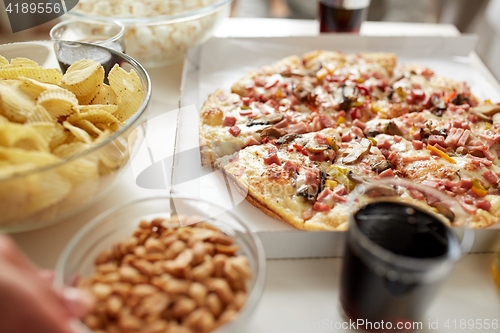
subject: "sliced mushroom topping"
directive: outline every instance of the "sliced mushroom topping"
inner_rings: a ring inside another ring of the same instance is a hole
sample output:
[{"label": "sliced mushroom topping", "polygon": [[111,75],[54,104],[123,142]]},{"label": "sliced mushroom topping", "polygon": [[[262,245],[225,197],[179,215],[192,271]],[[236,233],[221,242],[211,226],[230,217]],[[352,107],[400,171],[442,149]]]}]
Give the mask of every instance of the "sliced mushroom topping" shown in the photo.
[{"label": "sliced mushroom topping", "polygon": [[351,102],[355,101],[357,98],[358,93],[358,89],[355,87],[351,86],[347,86],[343,83],[340,87],[335,93],[335,96],[336,100],[340,101],[339,106],[340,110],[348,111],[350,108]]},{"label": "sliced mushroom topping", "polygon": [[398,195],[398,192],[396,188],[390,186],[380,185],[375,188],[367,190],[366,194],[371,198],[389,196],[394,196]]},{"label": "sliced mushroom topping", "polygon": [[328,149],[330,147],[327,145],[319,144],[313,141],[309,141],[305,148],[310,152],[313,153],[320,153]]},{"label": "sliced mushroom topping", "polygon": [[311,77],[315,76],[315,73],[312,71],[307,70],[303,70],[291,69],[293,70],[283,72],[282,71],[281,76],[285,77],[298,76],[306,77],[310,76]]},{"label": "sliced mushroom topping", "polygon": [[347,156],[343,157],[342,162],[345,164],[353,164],[358,162],[369,152],[372,145],[371,141],[369,139],[363,138],[359,143],[355,143],[351,149],[350,147],[350,151]]},{"label": "sliced mushroom topping", "polygon": [[245,124],[249,127],[256,125],[265,125],[272,124],[276,123],[280,121],[284,118],[284,113],[282,112],[280,113],[274,113],[264,116],[257,118],[252,119]]},{"label": "sliced mushroom topping", "polygon": [[468,97],[466,97],[462,94],[459,93],[455,98],[451,100],[451,104],[452,103],[456,105],[460,105],[465,103],[465,102],[469,101]]},{"label": "sliced mushroom topping", "polygon": [[371,130],[366,131],[365,135],[367,136],[365,137],[372,138],[382,133],[378,132],[380,131],[374,130],[373,129]]},{"label": "sliced mushroom topping", "polygon": [[437,95],[433,95],[431,99],[432,104],[436,107],[443,110],[446,109],[446,105],[445,105],[444,101],[441,100]]},{"label": "sliced mushroom topping", "polygon": [[478,106],[471,108],[470,107],[470,112],[475,115],[481,120],[486,121],[492,121],[492,118],[495,114],[500,112],[500,105],[480,105],[482,106]]},{"label": "sliced mushroom topping", "polygon": [[312,193],[312,191],[310,191],[310,186],[304,184],[297,190],[296,194],[305,198],[310,201],[311,201],[315,200],[316,196],[316,193]]},{"label": "sliced mushroom topping", "polygon": [[292,90],[295,96],[301,101],[305,101],[309,100],[311,95],[313,95],[314,91],[314,86],[311,82],[305,81],[299,83],[292,86]]},{"label": "sliced mushroom topping", "polygon": [[294,140],[294,139],[302,137],[300,134],[293,133],[289,133],[281,137],[277,140],[275,142],[276,144],[280,144],[279,145],[288,143]]},{"label": "sliced mushroom topping", "polygon": [[470,152],[469,151],[466,147],[461,146],[463,147],[459,147],[456,149],[456,153],[459,155],[465,156],[466,155]]},{"label": "sliced mushroom topping", "polygon": [[452,210],[444,205],[440,202],[436,202],[438,203],[434,203],[432,206],[437,209],[438,213],[442,215],[447,218],[450,222],[453,222],[455,219],[455,215]]},{"label": "sliced mushroom topping", "polygon": [[371,165],[373,171],[375,171],[378,173],[380,173],[388,169],[394,169],[395,167],[393,163],[387,160],[384,160],[377,163]]},{"label": "sliced mushroom topping", "polygon": [[324,189],[325,184],[327,177],[327,173],[325,171],[321,171],[321,177],[320,181],[316,195],[317,197]]},{"label": "sliced mushroom topping", "polygon": [[273,126],[268,126],[262,130],[260,134],[261,138],[263,138],[268,137],[270,140],[277,139],[285,135],[286,133],[285,131],[277,128]]},{"label": "sliced mushroom topping", "polygon": [[432,107],[428,110],[433,114],[439,117],[440,117],[444,114],[442,113],[446,110],[435,106]]},{"label": "sliced mushroom topping", "polygon": [[470,152],[469,152],[471,155],[479,158],[483,158],[484,157],[484,153],[481,151],[475,149],[473,150]]},{"label": "sliced mushroom topping", "polygon": [[386,132],[390,135],[394,135],[403,136],[403,134],[401,130],[395,122],[391,121],[387,126]]},{"label": "sliced mushroom topping", "polygon": [[361,176],[357,174],[350,170],[347,174],[347,177],[353,182],[357,184],[361,184],[361,183],[365,182],[365,179]]}]

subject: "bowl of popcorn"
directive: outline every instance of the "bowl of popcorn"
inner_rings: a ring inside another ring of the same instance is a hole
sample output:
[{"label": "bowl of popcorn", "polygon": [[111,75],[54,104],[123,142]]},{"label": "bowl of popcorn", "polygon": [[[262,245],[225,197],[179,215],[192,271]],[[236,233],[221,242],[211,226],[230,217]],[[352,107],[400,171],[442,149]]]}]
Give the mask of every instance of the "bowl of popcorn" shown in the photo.
[{"label": "bowl of popcorn", "polygon": [[75,235],[63,252],[57,263],[55,286],[74,286],[87,290],[94,300],[92,310],[82,321],[74,323],[79,332],[177,332],[181,333],[238,332],[251,315],[259,300],[263,289],[265,277],[265,256],[261,242],[240,218],[225,209],[203,200],[179,197],[156,197],[143,199],[114,208],[98,216]]},{"label": "bowl of popcorn", "polygon": [[100,46],[75,42],[42,41],[0,45],[0,231],[14,232],[40,228],[60,221],[80,211],[100,198],[114,183],[129,160],[137,151],[142,139],[135,129],[146,120],[148,102],[151,95],[150,80],[144,68],[132,58],[119,52]]},{"label": "bowl of popcorn", "polygon": [[110,0],[106,1],[96,0],[80,0],[77,6],[64,16],[68,18],[78,18],[84,20],[119,20],[124,23],[126,28],[125,37],[125,47],[128,54],[140,62],[147,68],[157,67],[171,64],[181,59],[184,53],[189,48],[201,44],[210,38],[223,19],[229,16],[232,0],[136,0],[132,1]]}]

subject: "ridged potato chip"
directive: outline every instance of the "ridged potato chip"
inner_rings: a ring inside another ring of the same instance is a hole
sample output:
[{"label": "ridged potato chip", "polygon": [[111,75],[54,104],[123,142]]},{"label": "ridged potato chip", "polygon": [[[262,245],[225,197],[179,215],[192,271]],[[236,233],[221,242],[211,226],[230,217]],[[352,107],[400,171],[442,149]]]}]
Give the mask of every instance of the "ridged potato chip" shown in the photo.
[{"label": "ridged potato chip", "polygon": [[25,150],[49,151],[49,146],[47,140],[38,131],[44,131],[47,129],[33,128],[32,126],[13,123],[4,123],[0,125],[0,145],[4,147],[10,147],[21,148]]},{"label": "ridged potato chip", "polygon": [[37,108],[35,102],[30,98],[19,90],[19,87],[7,84],[0,83],[0,113],[11,121],[21,123],[25,123],[29,115],[36,111]]},{"label": "ridged potato chip", "polygon": [[49,147],[52,152],[56,148],[63,144],[68,140],[70,136],[70,132],[63,127],[60,123],[56,123],[51,140],[49,144]]},{"label": "ridged potato chip", "polygon": [[75,95],[71,92],[67,90],[47,90],[38,96],[37,104],[43,106],[52,117],[57,118],[61,116],[65,116],[69,115],[73,112],[75,107],[78,105],[78,101]]},{"label": "ridged potato chip", "polygon": [[45,83],[58,84],[61,80],[63,76],[58,69],[49,69],[28,67],[14,68],[5,68],[1,67],[0,70],[0,79],[16,79],[20,77],[32,78],[40,82]]},{"label": "ridged potato chip", "polygon": [[77,107],[77,111],[80,113],[85,113],[90,111],[99,110],[100,110],[113,114],[118,111],[118,106],[116,105],[83,105]]},{"label": "ridged potato chip", "polygon": [[4,123],[8,123],[10,122],[9,119],[8,119],[4,116],[0,114],[0,124]]},{"label": "ridged potato chip", "polygon": [[62,91],[62,88],[54,84],[49,84],[40,82],[33,79],[21,77],[17,80],[21,81],[20,88],[21,91],[34,99],[38,98],[39,95],[47,90],[58,90]]},{"label": "ridged potato chip", "polygon": [[[93,94],[92,99],[98,93],[103,83],[105,73],[104,72],[104,68],[98,63],[92,60],[84,59],[71,64],[59,83],[61,87],[69,90],[74,93],[78,97],[84,97],[89,98],[89,95]],[[90,99],[87,104],[90,103]]]},{"label": "ridged potato chip", "polygon": [[143,91],[140,79],[133,69],[128,73],[116,64],[109,73],[108,78],[111,87],[117,96],[117,102],[119,109],[115,115],[120,121],[124,121],[131,117],[139,108],[141,104],[143,96]]},{"label": "ridged potato chip", "polygon": [[103,83],[103,85],[101,86],[99,91],[92,101],[91,105],[92,104],[111,105],[116,105],[117,103],[117,97],[114,91],[110,86]]},{"label": "ridged potato chip", "polygon": [[28,67],[39,68],[39,64],[34,61],[26,58],[22,58],[20,57],[11,60],[10,65],[14,67]]},{"label": "ridged potato chip", "polygon": [[40,123],[49,122],[56,123],[56,119],[51,116],[43,106],[39,105],[37,105],[36,110],[27,116],[26,124]]},{"label": "ridged potato chip", "polygon": [[94,124],[99,123],[106,124],[117,123],[121,123],[116,117],[109,113],[105,111],[101,110],[92,110],[84,113],[75,113],[68,117],[67,119],[70,123],[74,124],[81,120],[88,120]]},{"label": "ridged potato chip", "polygon": [[0,67],[2,67],[9,64],[8,60],[7,59],[0,55]]},{"label": "ridged potato chip", "polygon": [[23,149],[17,148],[7,148],[0,146],[0,160],[4,160],[9,162],[12,164],[19,164],[32,163],[38,166],[44,166],[56,163],[61,160],[56,156],[50,153],[41,151],[28,151]]},{"label": "ridged potato chip", "polygon": [[63,126],[71,132],[78,140],[88,144],[92,143],[92,139],[90,135],[84,130],[69,123],[70,122],[65,121],[64,123],[63,121]]},{"label": "ridged potato chip", "polygon": [[81,206],[82,202],[88,202],[93,198],[99,187],[99,172],[97,160],[96,156],[88,156],[69,163],[59,168],[58,172],[61,175],[71,183],[73,188],[71,192],[61,203],[68,207]]},{"label": "ridged potato chip", "polygon": [[62,159],[65,159],[77,154],[90,148],[91,146],[92,145],[88,144],[79,141],[78,142],[66,143],[59,146],[52,151],[53,154],[58,157]]},{"label": "ridged potato chip", "polygon": [[93,136],[98,136],[104,133],[91,122],[85,119],[83,119],[76,122],[75,121],[75,125],[86,131],[89,134]]}]

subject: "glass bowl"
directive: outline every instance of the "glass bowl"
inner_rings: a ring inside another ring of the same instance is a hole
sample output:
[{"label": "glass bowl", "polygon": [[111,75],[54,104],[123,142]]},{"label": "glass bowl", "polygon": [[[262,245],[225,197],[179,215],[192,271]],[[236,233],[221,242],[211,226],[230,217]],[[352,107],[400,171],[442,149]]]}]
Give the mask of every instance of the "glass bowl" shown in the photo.
[{"label": "glass bowl", "polygon": [[[222,326],[214,332],[221,333],[238,332],[251,315],[261,296],[265,281],[265,270],[266,262],[263,247],[259,239],[238,216],[227,210],[204,200],[174,196],[170,197],[164,196],[137,200],[108,210],[95,218],[76,234],[63,251],[57,263],[54,282],[56,287],[64,286],[72,286],[79,276],[90,276],[94,271],[94,262],[96,258],[102,251],[111,249],[114,244],[125,240],[133,234],[142,219],[151,220],[158,217],[168,218],[171,214],[192,216],[197,215],[201,221],[205,221],[215,226],[224,233],[231,237],[240,248],[237,254],[247,255],[253,274],[247,285],[248,299],[244,306],[240,311],[236,320]],[[79,321],[74,323],[76,332],[91,332],[84,324]]]},{"label": "glass bowl", "polygon": [[[189,48],[203,43],[210,38],[223,19],[229,16],[232,0],[205,0],[196,2],[166,0],[162,1],[150,2],[146,7],[142,1],[123,3],[112,0],[107,1],[81,0],[76,7],[60,18],[64,19],[77,18],[84,20],[121,20],[125,25],[125,46],[127,53],[139,61],[147,68],[158,67],[174,63],[181,59],[185,51]],[[188,7],[192,2],[196,5]]]},{"label": "glass bowl", "polygon": [[[84,209],[100,198],[114,183],[130,159],[137,151],[143,138],[134,130],[146,120],[148,105],[151,95],[151,84],[148,74],[138,62],[124,54],[98,45],[76,42],[50,41],[35,41],[0,45],[0,54],[9,60],[18,57],[25,57],[35,61],[44,68],[60,68],[64,71],[72,62],[87,58],[99,61],[108,71],[116,62],[127,71],[134,70],[140,78],[144,93],[141,105],[136,113],[130,118],[115,132],[89,149],[53,164],[7,176],[0,176],[0,230],[6,232],[16,232],[37,229],[60,221]],[[71,172],[78,175],[70,178],[66,176]]]}]

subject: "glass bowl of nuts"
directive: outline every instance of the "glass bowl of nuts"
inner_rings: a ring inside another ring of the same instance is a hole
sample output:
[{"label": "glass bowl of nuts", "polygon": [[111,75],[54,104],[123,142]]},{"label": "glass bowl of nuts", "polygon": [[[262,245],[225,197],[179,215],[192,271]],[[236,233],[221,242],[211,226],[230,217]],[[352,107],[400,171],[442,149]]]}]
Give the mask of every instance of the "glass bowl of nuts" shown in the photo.
[{"label": "glass bowl of nuts", "polygon": [[265,279],[265,257],[262,245],[257,236],[233,213],[206,201],[173,196],[141,199],[112,209],[96,217],[72,238],[57,262],[55,285],[75,286],[87,290],[95,300],[91,313],[82,321],[74,322],[78,332],[126,332],[140,330],[146,332],[237,332],[247,320],[260,299]]},{"label": "glass bowl of nuts", "polygon": [[205,0],[185,1],[171,0],[151,1],[141,0],[137,1],[99,0],[80,0],[76,7],[61,18],[77,18],[83,20],[119,20],[125,24],[125,45],[128,54],[136,59],[147,68],[162,66],[171,64],[181,59],[187,49],[205,42],[210,38],[223,19],[229,16],[232,0]]}]

